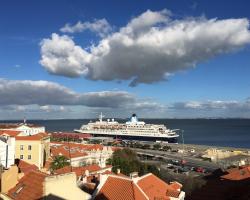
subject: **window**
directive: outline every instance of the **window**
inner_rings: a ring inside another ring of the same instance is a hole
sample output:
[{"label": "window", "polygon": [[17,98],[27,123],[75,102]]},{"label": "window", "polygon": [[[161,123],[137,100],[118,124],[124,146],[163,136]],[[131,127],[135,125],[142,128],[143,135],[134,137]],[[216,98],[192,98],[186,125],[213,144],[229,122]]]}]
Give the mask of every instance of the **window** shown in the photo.
[{"label": "window", "polygon": [[23,145],[20,145],[20,150],[23,150],[24,149]]},{"label": "window", "polygon": [[20,155],[20,159],[23,159],[23,155]]},{"label": "window", "polygon": [[32,146],[30,145],[28,145],[28,150],[31,150],[32,148]]},{"label": "window", "polygon": [[28,155],[28,159],[30,160],[31,159],[31,155]]}]

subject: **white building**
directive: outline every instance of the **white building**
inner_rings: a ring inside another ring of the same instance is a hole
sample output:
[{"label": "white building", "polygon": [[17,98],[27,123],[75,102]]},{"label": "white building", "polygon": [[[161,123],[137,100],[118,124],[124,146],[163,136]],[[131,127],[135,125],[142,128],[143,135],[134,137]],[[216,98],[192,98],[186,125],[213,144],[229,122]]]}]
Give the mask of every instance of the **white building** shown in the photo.
[{"label": "white building", "polygon": [[25,122],[23,123],[18,123],[0,124],[0,130],[10,130],[21,131],[21,135],[20,133],[19,136],[23,136],[32,135],[43,132],[45,132],[45,127],[43,126],[36,125],[32,124],[28,124]]},{"label": "white building", "polygon": [[[71,164],[72,166],[76,167],[88,165],[97,164],[100,166],[105,166],[107,159],[111,158],[113,151],[111,147],[108,147],[100,145],[88,145],[73,143],[51,143],[50,145],[51,152],[51,156],[53,157],[62,155],[68,158],[70,158]],[[70,145],[70,149],[69,151],[69,147]]]},{"label": "white building", "polygon": [[5,168],[9,168],[10,166],[14,164],[15,160],[15,137],[11,137],[3,134],[1,135],[0,136],[0,159],[1,165],[5,167]]}]

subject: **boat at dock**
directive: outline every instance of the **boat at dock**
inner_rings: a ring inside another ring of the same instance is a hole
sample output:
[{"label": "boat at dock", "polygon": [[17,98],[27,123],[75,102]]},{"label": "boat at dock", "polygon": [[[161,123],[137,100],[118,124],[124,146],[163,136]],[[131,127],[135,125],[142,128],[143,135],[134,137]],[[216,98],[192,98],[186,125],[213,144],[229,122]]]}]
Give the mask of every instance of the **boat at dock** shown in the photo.
[{"label": "boat at dock", "polygon": [[132,140],[149,141],[162,142],[173,143],[177,143],[179,135],[177,129],[173,130],[169,129],[163,124],[148,124],[143,121],[139,121],[136,115],[137,114],[133,114],[129,121],[125,123],[120,123],[112,119],[103,120],[102,112],[98,120],[94,122],[89,122],[88,124],[82,125],[80,129],[75,129],[74,132],[81,133],[89,134],[95,137],[112,137],[116,139],[125,140]]}]

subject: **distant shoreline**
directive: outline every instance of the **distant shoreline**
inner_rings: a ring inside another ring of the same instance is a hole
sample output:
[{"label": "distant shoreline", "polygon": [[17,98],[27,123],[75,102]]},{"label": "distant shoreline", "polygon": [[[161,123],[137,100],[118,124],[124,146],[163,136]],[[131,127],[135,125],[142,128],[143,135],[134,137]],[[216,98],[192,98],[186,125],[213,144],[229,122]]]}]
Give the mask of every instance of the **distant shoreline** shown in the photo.
[{"label": "distant shoreline", "polygon": [[[184,143],[188,145],[195,146],[199,146],[214,148],[241,149],[250,149],[250,119],[244,119],[240,118],[236,119],[223,119],[161,119],[143,119],[146,123],[161,124],[165,125],[171,129],[179,129],[184,130]],[[74,129],[81,127],[81,125],[89,122],[90,120],[94,121],[97,119],[72,119],[34,120],[29,120],[28,118],[27,123],[42,125],[46,127],[47,132],[73,132]],[[22,123],[24,120],[0,120],[0,123]],[[123,122],[128,121],[125,119],[117,119],[117,121]],[[181,136],[178,141],[180,144],[182,143]]]},{"label": "distant shoreline", "polygon": [[176,144],[168,143],[169,144],[165,144],[172,147],[177,147],[178,149],[182,149],[183,145],[184,147],[184,149],[194,149],[205,150],[211,148],[225,150],[229,150],[236,151],[234,150],[246,151],[250,151],[250,148],[233,147],[227,146],[213,146],[209,145],[195,144],[183,144],[185,145],[181,144],[181,143]]},{"label": "distant shoreline", "polygon": [[[145,118],[141,117],[140,120],[250,120],[250,118],[229,118],[231,117],[225,118],[219,118],[221,117],[215,118],[210,117],[212,118]],[[97,118],[57,118],[59,119],[56,118],[52,119],[27,119],[27,121],[49,121],[66,120],[97,120]],[[22,119],[0,119],[0,123],[8,121],[18,121],[22,122],[24,120]],[[126,120],[129,118],[116,118],[114,119],[121,120]],[[105,118],[103,119],[107,119],[109,118]],[[111,116],[110,118],[112,118]]]}]

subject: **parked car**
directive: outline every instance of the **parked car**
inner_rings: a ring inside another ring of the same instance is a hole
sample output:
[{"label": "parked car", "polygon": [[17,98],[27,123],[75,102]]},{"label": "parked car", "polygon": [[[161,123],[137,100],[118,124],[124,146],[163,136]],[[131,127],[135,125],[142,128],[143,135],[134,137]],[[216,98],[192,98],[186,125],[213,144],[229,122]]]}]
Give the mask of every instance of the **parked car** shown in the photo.
[{"label": "parked car", "polygon": [[178,160],[173,159],[172,161],[171,159],[172,164],[177,165],[181,164],[180,163],[180,161]]},{"label": "parked car", "polygon": [[191,153],[195,153],[195,149],[191,149],[190,151]]},{"label": "parked car", "polygon": [[197,167],[196,170],[196,172],[203,173],[205,173],[205,169],[201,167]]},{"label": "parked car", "polygon": [[191,167],[190,170],[192,171],[196,171],[196,168],[195,167]]}]

